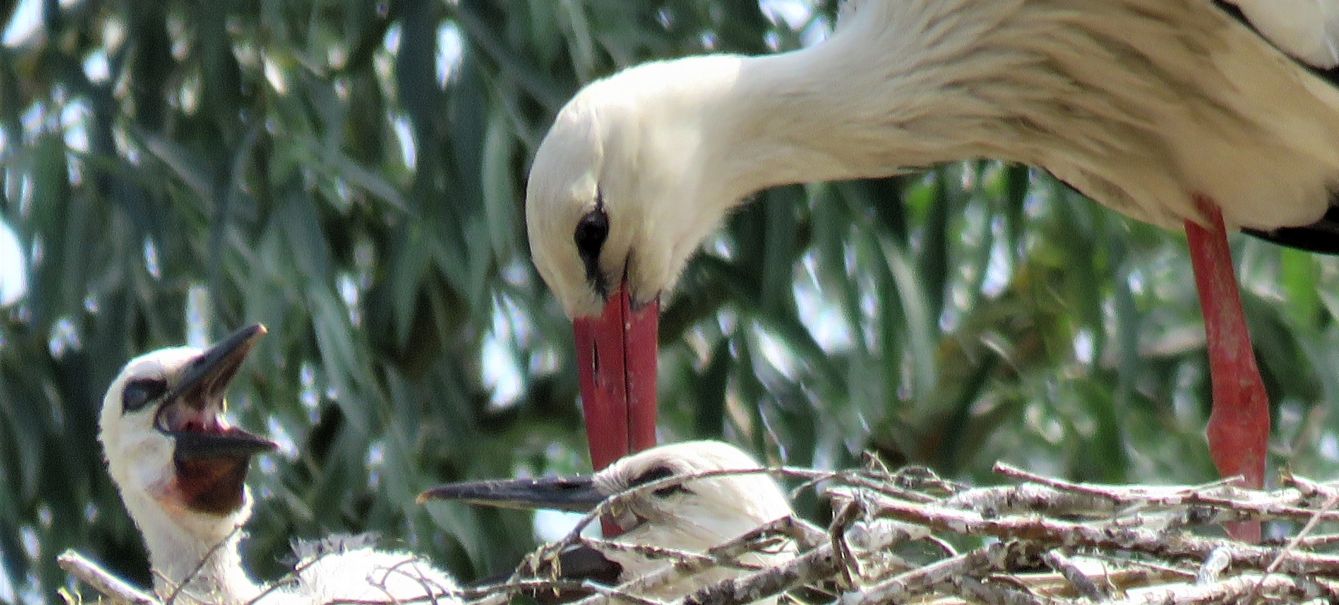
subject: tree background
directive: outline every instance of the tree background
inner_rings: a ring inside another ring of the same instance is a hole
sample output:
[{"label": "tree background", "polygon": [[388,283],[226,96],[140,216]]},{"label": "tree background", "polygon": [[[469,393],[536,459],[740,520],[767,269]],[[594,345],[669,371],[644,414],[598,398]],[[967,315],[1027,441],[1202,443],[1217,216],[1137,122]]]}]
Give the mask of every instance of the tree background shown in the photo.
[{"label": "tree background", "polygon": [[[127,359],[155,347],[208,341],[255,320],[271,328],[230,394],[237,421],[280,440],[283,449],[254,463],[250,481],[258,502],[244,554],[258,576],[272,579],[285,568],[290,539],[334,532],[378,531],[387,543],[424,551],[466,579],[505,569],[534,543],[530,517],[450,505],[416,506],[413,495],[437,481],[587,470],[568,323],[530,265],[521,210],[528,160],[556,110],[582,83],[643,60],[714,51],[765,53],[816,42],[831,28],[834,2],[674,0],[306,0],[266,1],[7,0],[0,3],[6,31],[0,54],[0,217],[19,243],[0,263],[21,270],[27,288],[7,279],[0,325],[0,601],[46,601],[70,581],[53,564],[59,551],[77,547],[143,584],[149,578],[140,541],[102,467],[95,426],[103,390]],[[995,459],[1077,479],[1113,482],[1200,482],[1215,477],[1202,438],[1209,400],[1202,325],[1182,236],[1123,219],[1025,168],[981,161],[891,179],[780,188],[732,216],[690,267],[664,313],[660,383],[663,439],[724,438],[771,462],[828,467],[850,465],[864,448],[968,481],[988,482]],[[1333,478],[1339,468],[1339,262],[1234,237],[1247,311],[1275,411],[1272,461],[1310,475]]]}]

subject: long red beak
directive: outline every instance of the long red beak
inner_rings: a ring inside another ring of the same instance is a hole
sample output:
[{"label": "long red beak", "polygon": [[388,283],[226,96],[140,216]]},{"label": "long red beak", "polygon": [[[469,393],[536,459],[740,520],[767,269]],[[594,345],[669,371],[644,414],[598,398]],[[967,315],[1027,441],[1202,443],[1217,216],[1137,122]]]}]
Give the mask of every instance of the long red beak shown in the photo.
[{"label": "long red beak", "polygon": [[625,283],[608,301],[599,317],[575,319],[574,327],[580,385],[589,447],[593,468],[598,471],[627,454],[653,447],[656,441],[657,394],[656,390],[659,299],[638,308],[633,308]]}]

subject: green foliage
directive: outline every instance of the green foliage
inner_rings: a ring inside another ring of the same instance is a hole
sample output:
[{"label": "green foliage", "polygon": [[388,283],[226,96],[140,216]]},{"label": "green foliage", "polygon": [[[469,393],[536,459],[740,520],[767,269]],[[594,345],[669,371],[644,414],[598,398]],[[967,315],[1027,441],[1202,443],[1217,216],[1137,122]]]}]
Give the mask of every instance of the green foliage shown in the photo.
[{"label": "green foliage", "polygon": [[[260,500],[245,554],[261,577],[274,577],[284,564],[290,538],[369,530],[432,555],[465,578],[505,569],[533,542],[528,518],[447,505],[419,508],[412,497],[437,480],[585,469],[568,323],[528,262],[521,209],[527,162],[557,108],[584,82],[640,60],[719,50],[754,53],[795,46],[830,23],[831,6],[794,29],[750,3],[701,0],[219,1],[120,1],[44,2],[40,28],[0,51],[0,216],[21,239],[30,290],[0,315],[0,570],[25,598],[51,598],[67,581],[53,563],[58,552],[74,546],[141,582],[148,580],[141,545],[103,469],[95,436],[101,393],[122,364],[140,351],[189,341],[199,344],[250,321],[271,328],[231,395],[238,423],[277,436],[286,447],[257,464],[250,483]],[[778,188],[734,216],[684,274],[662,324],[662,435],[669,440],[717,436],[751,447],[771,462],[825,466],[849,465],[864,448],[970,480],[985,480],[995,459],[1080,479],[1142,482],[1207,480],[1214,475],[1201,438],[1209,401],[1201,322],[1182,236],[1123,219],[1025,168],[978,161],[896,179]],[[1339,262],[1234,239],[1253,332],[1276,410],[1273,460],[1312,475],[1333,476],[1339,464],[1335,401],[1339,401]],[[518,385],[485,377],[506,365],[518,369]]]}]

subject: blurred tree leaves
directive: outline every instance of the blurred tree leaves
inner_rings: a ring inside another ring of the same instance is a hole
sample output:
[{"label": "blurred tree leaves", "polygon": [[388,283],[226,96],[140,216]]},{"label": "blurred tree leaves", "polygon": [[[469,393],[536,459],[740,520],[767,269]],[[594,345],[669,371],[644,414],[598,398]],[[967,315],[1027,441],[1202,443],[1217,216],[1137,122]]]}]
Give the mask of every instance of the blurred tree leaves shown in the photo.
[{"label": "blurred tree leaves", "polygon": [[[821,37],[833,18],[831,5],[810,12],[806,2],[479,0],[138,2],[42,2],[36,23],[14,24],[15,3],[1,11],[13,33],[0,50],[0,217],[19,237],[30,289],[0,313],[0,552],[3,574],[25,600],[48,600],[67,580],[54,566],[54,554],[74,546],[143,582],[147,577],[138,538],[104,473],[94,435],[102,390],[126,359],[149,348],[207,340],[251,320],[271,327],[231,397],[239,421],[284,442],[251,476],[258,507],[246,553],[260,577],[273,577],[285,565],[289,539],[339,531],[378,531],[390,542],[426,551],[466,578],[505,568],[533,541],[527,518],[454,506],[416,507],[412,496],[433,481],[586,468],[567,322],[529,264],[521,206],[528,159],[556,110],[584,82],[642,60],[710,51],[771,52]],[[849,465],[863,448],[982,482],[997,458],[1090,481],[1201,481],[1213,475],[1201,438],[1208,404],[1203,334],[1182,237],[1118,217],[1025,168],[973,161],[896,179],[778,188],[733,216],[687,271],[664,313],[661,386],[664,438],[722,437],[755,449],[772,463]],[[1339,400],[1339,263],[1238,238],[1236,247],[1251,325],[1276,410],[1274,461],[1304,473],[1332,477],[1339,463],[1335,402]]]}]

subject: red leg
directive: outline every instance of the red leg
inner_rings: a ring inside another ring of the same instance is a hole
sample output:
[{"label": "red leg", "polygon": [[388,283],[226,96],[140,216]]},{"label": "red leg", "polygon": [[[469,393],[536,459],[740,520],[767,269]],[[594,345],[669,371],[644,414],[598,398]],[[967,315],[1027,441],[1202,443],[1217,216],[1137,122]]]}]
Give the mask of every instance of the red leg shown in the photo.
[{"label": "red leg", "polygon": [[[1207,429],[1207,436],[1211,455],[1221,475],[1225,477],[1241,475],[1246,487],[1259,488],[1263,486],[1270,426],[1269,403],[1255,358],[1243,310],[1221,213],[1215,203],[1198,196],[1195,203],[1212,224],[1208,230],[1189,220],[1185,224],[1198,293],[1204,314],[1212,385],[1212,410]],[[1228,528],[1233,537],[1254,541],[1260,538],[1260,523],[1239,523]]]}]

